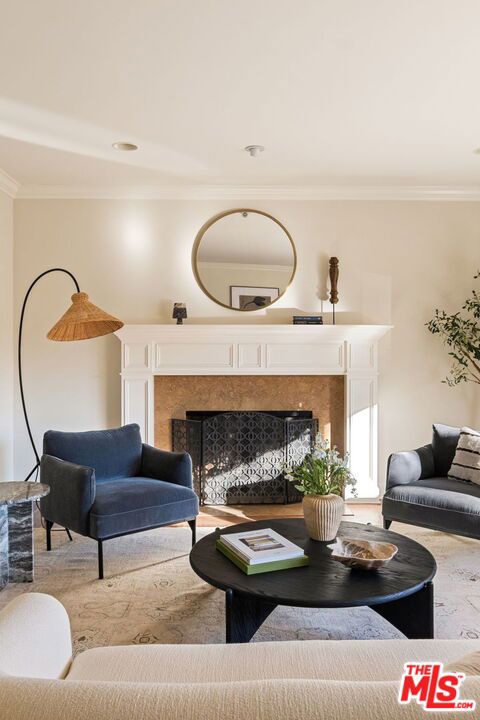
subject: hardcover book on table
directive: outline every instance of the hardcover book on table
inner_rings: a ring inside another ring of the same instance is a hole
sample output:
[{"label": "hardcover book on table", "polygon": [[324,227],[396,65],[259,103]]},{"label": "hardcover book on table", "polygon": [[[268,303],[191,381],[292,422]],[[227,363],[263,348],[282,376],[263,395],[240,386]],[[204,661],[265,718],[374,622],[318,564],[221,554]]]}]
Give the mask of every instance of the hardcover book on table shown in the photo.
[{"label": "hardcover book on table", "polygon": [[308,565],[308,559],[302,548],[288,540],[272,529],[267,528],[261,530],[223,534],[218,537],[216,545],[218,549],[241,569],[248,574],[254,574]]}]

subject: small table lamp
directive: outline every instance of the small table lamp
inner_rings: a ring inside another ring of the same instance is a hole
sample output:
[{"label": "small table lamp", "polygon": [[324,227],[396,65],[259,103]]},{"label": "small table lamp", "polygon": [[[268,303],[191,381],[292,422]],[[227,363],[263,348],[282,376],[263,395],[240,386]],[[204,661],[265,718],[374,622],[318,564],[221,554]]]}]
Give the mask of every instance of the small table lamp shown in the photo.
[{"label": "small table lamp", "polygon": [[187,319],[187,309],[185,303],[175,302],[173,308],[172,318],[177,320],[177,325],[183,325],[183,319]]}]

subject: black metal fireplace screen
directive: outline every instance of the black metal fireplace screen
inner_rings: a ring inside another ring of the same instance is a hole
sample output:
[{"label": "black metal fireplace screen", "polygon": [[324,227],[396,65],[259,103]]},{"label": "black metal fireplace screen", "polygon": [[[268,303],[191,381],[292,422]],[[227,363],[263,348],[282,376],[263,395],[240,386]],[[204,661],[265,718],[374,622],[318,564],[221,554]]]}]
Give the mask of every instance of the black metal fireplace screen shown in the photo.
[{"label": "black metal fireplace screen", "polygon": [[172,419],[172,443],[174,451],[187,451],[192,456],[194,487],[202,504],[220,505],[239,504],[285,503],[298,502],[302,496],[285,477],[285,467],[300,463],[307,453],[311,451],[318,428],[318,421],[307,411],[294,412],[276,411],[263,412],[257,411],[211,412],[188,412],[186,419]]}]

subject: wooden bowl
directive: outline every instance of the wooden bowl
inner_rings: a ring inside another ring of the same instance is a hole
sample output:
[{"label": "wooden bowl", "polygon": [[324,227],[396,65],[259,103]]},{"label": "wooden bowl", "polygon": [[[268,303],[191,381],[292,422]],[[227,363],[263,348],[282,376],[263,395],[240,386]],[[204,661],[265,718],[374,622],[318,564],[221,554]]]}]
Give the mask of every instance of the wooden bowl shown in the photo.
[{"label": "wooden bowl", "polygon": [[397,546],[388,543],[351,538],[338,537],[334,543],[327,546],[332,552],[332,558],[351,568],[359,568],[368,570],[380,568],[387,563],[395,556],[398,551]]}]

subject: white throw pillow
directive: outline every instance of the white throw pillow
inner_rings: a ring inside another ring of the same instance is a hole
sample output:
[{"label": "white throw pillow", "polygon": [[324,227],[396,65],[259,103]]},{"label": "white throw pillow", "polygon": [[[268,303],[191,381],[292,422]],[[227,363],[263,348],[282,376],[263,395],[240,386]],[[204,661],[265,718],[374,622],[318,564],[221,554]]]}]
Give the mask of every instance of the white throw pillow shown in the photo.
[{"label": "white throw pillow", "polygon": [[475,651],[447,664],[444,668],[444,672],[464,673],[467,676],[480,675],[480,651]]},{"label": "white throw pillow", "polygon": [[449,478],[459,480],[470,481],[480,485],[480,433],[468,427],[462,427],[454,458],[448,474]]}]

